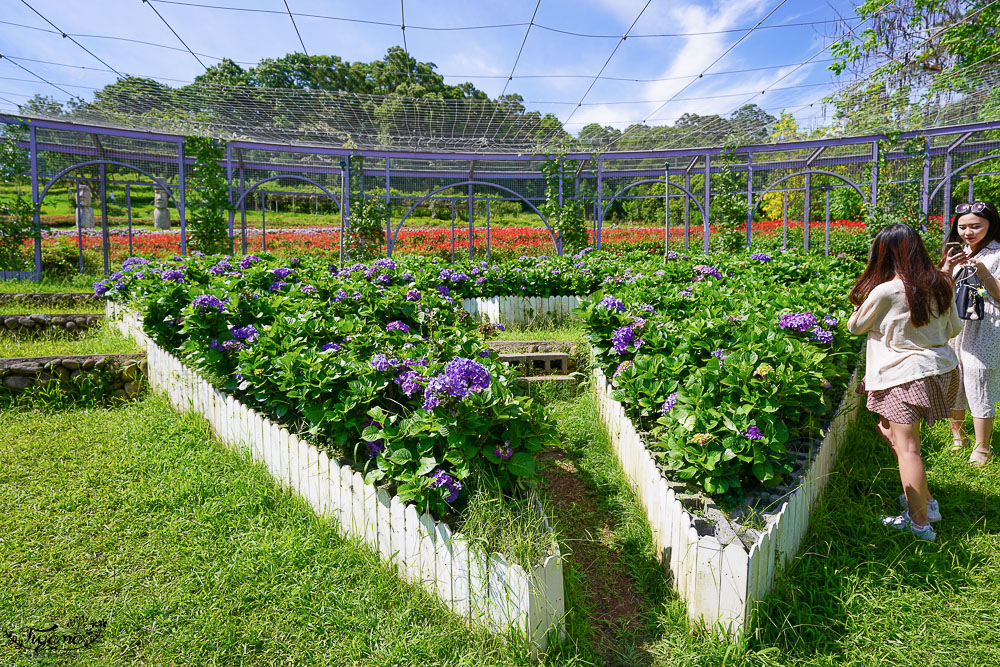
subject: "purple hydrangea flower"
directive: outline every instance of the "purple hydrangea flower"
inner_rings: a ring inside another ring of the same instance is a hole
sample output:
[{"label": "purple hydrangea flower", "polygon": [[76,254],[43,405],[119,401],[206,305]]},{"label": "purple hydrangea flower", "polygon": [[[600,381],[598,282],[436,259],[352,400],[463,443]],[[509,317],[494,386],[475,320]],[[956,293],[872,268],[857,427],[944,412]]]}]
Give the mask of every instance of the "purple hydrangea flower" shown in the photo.
[{"label": "purple hydrangea flower", "polygon": [[372,264],[371,268],[375,271],[384,269],[389,270],[395,270],[397,266],[396,262],[390,258],[383,258],[378,260],[377,260]]},{"label": "purple hydrangea flower", "polygon": [[678,292],[678,296],[694,296],[693,292],[689,290],[682,290]]},{"label": "purple hydrangea flower", "polygon": [[723,360],[727,357],[726,356],[725,350],[721,349],[717,349],[712,351],[711,355],[719,360],[719,364],[720,368],[723,364]]},{"label": "purple hydrangea flower", "polygon": [[492,323],[492,325],[495,329],[495,330],[503,332],[506,329],[504,325],[500,323]]},{"label": "purple hydrangea flower", "polygon": [[394,381],[400,388],[407,397],[411,397],[415,394],[423,390],[423,385],[421,381],[425,378],[419,373],[412,370],[408,370],[397,377]]},{"label": "purple hydrangea flower", "polygon": [[625,311],[626,307],[622,301],[610,295],[607,295],[599,302],[598,307],[621,312]]},{"label": "purple hydrangea flower", "polygon": [[666,399],[661,407],[661,416],[664,416],[672,410],[676,404],[678,395],[677,392],[673,392]]},{"label": "purple hydrangea flower", "polygon": [[380,353],[374,355],[370,362],[371,367],[380,372],[386,372],[391,366],[390,362],[386,354]]},{"label": "purple hydrangea flower", "polygon": [[221,300],[214,296],[209,294],[204,294],[194,298],[192,305],[199,310],[199,312],[203,313],[208,309],[213,309],[217,312],[221,313],[224,308],[224,304]]},{"label": "purple hydrangea flower", "polygon": [[123,261],[122,266],[122,270],[128,270],[135,267],[150,264],[150,260],[144,258],[138,257],[129,257]]},{"label": "purple hydrangea flower", "polygon": [[828,315],[823,318],[824,324],[828,327],[835,327],[839,324],[839,320],[833,317]]},{"label": "purple hydrangea flower", "polygon": [[436,288],[439,293],[443,296],[448,296],[449,294],[449,289],[447,286],[441,285]]},{"label": "purple hydrangea flower", "polygon": [[93,288],[96,296],[102,296],[112,288],[105,281],[101,281],[93,283]]},{"label": "purple hydrangea flower", "polygon": [[342,345],[334,342],[328,342],[321,347],[321,351],[331,351],[337,352],[342,349]]},{"label": "purple hydrangea flower", "polygon": [[259,336],[259,332],[252,323],[244,326],[231,329],[230,334],[235,338],[244,340],[248,343],[252,343],[256,341]]},{"label": "purple hydrangea flower", "polygon": [[[430,379],[425,392],[426,396],[435,395],[446,395],[457,398],[462,399],[472,393],[478,393],[488,388],[491,381],[491,375],[486,367],[470,359],[462,357],[455,357],[446,366],[442,373]],[[425,410],[428,403],[425,398]],[[437,406],[438,402],[433,402],[433,406]]]},{"label": "purple hydrangea flower", "polygon": [[405,299],[408,301],[419,301],[421,298],[421,294],[416,288],[411,288],[406,292]]},{"label": "purple hydrangea flower", "polygon": [[174,269],[165,271],[161,275],[161,279],[168,281],[172,281],[180,283],[186,283],[184,271]]},{"label": "purple hydrangea flower", "polygon": [[434,471],[431,486],[434,488],[444,486],[448,489],[448,494],[445,498],[445,502],[452,503],[457,499],[460,491],[463,487],[460,481],[456,480],[439,468]]},{"label": "purple hydrangea flower", "polygon": [[750,440],[759,440],[763,439],[764,435],[762,431],[755,425],[752,425],[742,434]]},{"label": "purple hydrangea flower", "polygon": [[783,329],[790,329],[801,332],[808,332],[816,326],[817,322],[816,316],[808,312],[802,313],[793,313],[782,315],[779,320],[779,327]]},{"label": "purple hydrangea flower", "polygon": [[718,268],[710,266],[700,265],[694,268],[695,272],[699,273],[703,276],[711,275],[716,278],[720,279],[724,278],[721,272]]},{"label": "purple hydrangea flower", "polygon": [[244,343],[238,340],[232,339],[223,342],[222,347],[225,351],[230,352],[236,352],[247,347]]},{"label": "purple hydrangea flower", "polygon": [[341,289],[336,292],[336,293],[332,300],[336,302],[342,301],[348,297],[348,295],[345,290]]},{"label": "purple hydrangea flower", "polygon": [[374,281],[383,285],[389,285],[391,282],[391,277],[386,274],[380,274]]},{"label": "purple hydrangea flower", "polygon": [[279,267],[274,269],[270,272],[277,278],[282,280],[292,273],[292,269],[283,267]]},{"label": "purple hydrangea flower", "polygon": [[832,343],[834,337],[832,332],[825,330],[818,326],[816,326],[810,331],[813,335],[809,340],[817,341],[821,343],[828,344]]},{"label": "purple hydrangea flower", "polygon": [[255,263],[262,261],[258,256],[250,254],[242,258],[239,264],[240,268],[245,270],[251,267]]},{"label": "purple hydrangea flower", "polygon": [[314,294],[318,292],[317,288],[313,285],[309,284],[301,285],[300,292],[307,294]]},{"label": "purple hydrangea flower", "polygon": [[632,326],[626,325],[616,330],[612,337],[612,345],[617,354],[621,355],[625,353],[628,347],[638,337]]},{"label": "purple hydrangea flower", "polygon": [[280,280],[273,280],[269,288],[270,292],[275,292],[279,291],[288,285],[288,283],[284,281]]},{"label": "purple hydrangea flower", "polygon": [[750,255],[750,259],[766,263],[772,260],[771,256],[765,253],[754,253]]},{"label": "purple hydrangea flower", "polygon": [[501,448],[500,446],[496,447],[494,453],[496,457],[505,460],[509,459],[513,454],[513,450],[510,446],[510,439],[505,440],[504,444]]},{"label": "purple hydrangea flower", "polygon": [[409,333],[411,330],[409,326],[405,323],[399,320],[397,320],[389,323],[386,327],[386,331],[389,332],[395,330],[400,331],[404,333]]}]

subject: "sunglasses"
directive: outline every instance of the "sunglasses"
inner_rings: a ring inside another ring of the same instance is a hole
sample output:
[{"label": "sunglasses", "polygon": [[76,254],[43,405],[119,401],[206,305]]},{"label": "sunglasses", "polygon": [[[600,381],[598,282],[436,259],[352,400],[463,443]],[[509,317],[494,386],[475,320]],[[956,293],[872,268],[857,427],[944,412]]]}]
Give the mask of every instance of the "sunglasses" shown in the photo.
[{"label": "sunglasses", "polygon": [[976,202],[958,204],[955,208],[955,214],[959,215],[963,215],[968,213],[979,214],[983,212],[986,209],[987,203],[982,201],[974,201]]}]

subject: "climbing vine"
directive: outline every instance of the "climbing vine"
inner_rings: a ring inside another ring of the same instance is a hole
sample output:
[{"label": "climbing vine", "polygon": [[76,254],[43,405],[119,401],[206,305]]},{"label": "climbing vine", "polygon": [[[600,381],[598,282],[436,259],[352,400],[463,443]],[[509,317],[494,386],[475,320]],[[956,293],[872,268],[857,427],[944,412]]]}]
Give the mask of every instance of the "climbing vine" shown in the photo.
[{"label": "climbing vine", "polygon": [[[562,253],[579,251],[589,245],[589,239],[582,201],[574,197],[575,193],[572,180],[566,178],[561,160],[546,160],[541,166],[545,181],[545,200],[540,209],[559,239]],[[562,206],[559,202],[560,186],[562,184]]]},{"label": "climbing vine", "polygon": [[186,212],[188,236],[192,249],[208,254],[232,254],[232,242],[229,236],[228,223],[228,213],[233,209],[229,200],[229,184],[225,170],[221,163],[225,157],[225,142],[199,137],[189,137],[184,144],[185,155],[194,158],[194,163],[187,175],[186,186]]}]

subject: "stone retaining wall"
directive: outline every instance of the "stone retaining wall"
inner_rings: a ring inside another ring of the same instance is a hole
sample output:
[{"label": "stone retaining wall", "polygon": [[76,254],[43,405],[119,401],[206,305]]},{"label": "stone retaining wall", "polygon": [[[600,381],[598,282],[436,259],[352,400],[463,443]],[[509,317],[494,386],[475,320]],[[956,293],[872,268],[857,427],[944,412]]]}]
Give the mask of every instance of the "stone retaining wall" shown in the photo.
[{"label": "stone retaining wall", "polygon": [[101,354],[97,355],[69,355],[38,357],[0,358],[0,390],[16,394],[30,387],[45,385],[54,382],[63,382],[77,379],[87,374],[103,377],[107,383],[105,389],[114,398],[127,399],[138,395],[146,385],[147,365],[145,354]]},{"label": "stone retaining wall", "polygon": [[10,315],[0,315],[0,332],[6,331],[25,332],[45,331],[51,329],[61,329],[67,331],[83,331],[99,324],[105,317],[101,314],[12,314]]},{"label": "stone retaining wall", "polygon": [[0,292],[0,304],[23,304],[50,305],[78,305],[82,304],[93,305],[99,305],[104,301],[92,293],[82,292],[52,293],[32,293]]}]

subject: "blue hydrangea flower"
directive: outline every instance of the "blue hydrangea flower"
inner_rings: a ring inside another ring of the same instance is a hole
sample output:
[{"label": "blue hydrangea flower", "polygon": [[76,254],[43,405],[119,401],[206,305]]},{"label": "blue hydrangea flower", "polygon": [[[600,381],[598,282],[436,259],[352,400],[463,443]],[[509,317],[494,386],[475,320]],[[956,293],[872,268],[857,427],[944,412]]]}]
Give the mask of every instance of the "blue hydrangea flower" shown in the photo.
[{"label": "blue hydrangea flower", "polygon": [[317,288],[313,285],[309,284],[301,285],[300,292],[307,294],[314,294],[318,292]]},{"label": "blue hydrangea flower", "polygon": [[256,341],[259,336],[259,332],[251,323],[242,327],[232,328],[229,333],[235,338],[243,340],[249,343]]},{"label": "blue hydrangea flower", "polygon": [[411,329],[407,324],[399,320],[397,320],[389,323],[386,327],[386,331],[389,332],[395,330],[400,331],[404,333],[409,333]]},{"label": "blue hydrangea flower", "polygon": [[128,270],[134,268],[138,266],[143,266],[149,264],[150,260],[144,258],[138,257],[129,257],[123,261],[122,266],[122,270]]},{"label": "blue hydrangea flower", "polygon": [[494,455],[498,458],[505,460],[509,459],[513,454],[513,450],[510,446],[510,440],[505,440],[503,447],[499,446],[495,448]]},{"label": "blue hydrangea flower", "polygon": [[764,435],[760,429],[756,425],[752,425],[742,434],[749,439],[754,441],[763,439]]},{"label": "blue hydrangea flower", "polygon": [[839,320],[833,317],[828,315],[823,318],[823,321],[826,326],[832,328],[838,326]]},{"label": "blue hydrangea flower", "polygon": [[677,392],[673,392],[666,399],[661,407],[661,416],[665,416],[667,414],[673,409],[677,402]]},{"label": "blue hydrangea flower", "polygon": [[771,256],[765,253],[754,253],[750,255],[750,259],[753,260],[762,262],[766,263],[772,260]]},{"label": "blue hydrangea flower", "polygon": [[423,386],[422,381],[424,378],[418,371],[408,370],[397,377],[394,381],[400,388],[407,397],[411,397],[416,393],[423,391]]},{"label": "blue hydrangea flower", "polygon": [[108,285],[105,281],[99,281],[92,284],[96,296],[102,296],[112,288]]},{"label": "blue hydrangea flower", "polygon": [[328,342],[321,347],[321,351],[332,351],[337,352],[342,349],[342,345],[334,342]]},{"label": "blue hydrangea flower", "polygon": [[380,372],[386,372],[391,366],[389,360],[386,354],[382,353],[378,353],[372,357],[370,363],[371,367]]},{"label": "blue hydrangea flower", "polygon": [[627,325],[618,329],[613,333],[612,340],[612,345],[617,354],[621,355],[625,353],[628,347],[637,338],[637,334],[631,325]]},{"label": "blue hydrangea flower", "polygon": [[278,279],[283,279],[292,273],[292,269],[283,267],[279,267],[272,269],[271,273]]},{"label": "blue hydrangea flower", "polygon": [[439,468],[433,472],[431,485],[433,489],[443,486],[448,490],[448,494],[445,498],[445,502],[452,503],[459,497],[459,493],[463,486],[460,481],[456,480],[441,469]]},{"label": "blue hydrangea flower", "polygon": [[832,332],[825,330],[818,326],[816,326],[810,332],[814,335],[809,339],[811,340],[826,344],[832,343],[834,337]]},{"label": "blue hydrangea flower", "polygon": [[419,301],[422,295],[417,289],[411,288],[406,292],[405,299],[408,301]]}]

